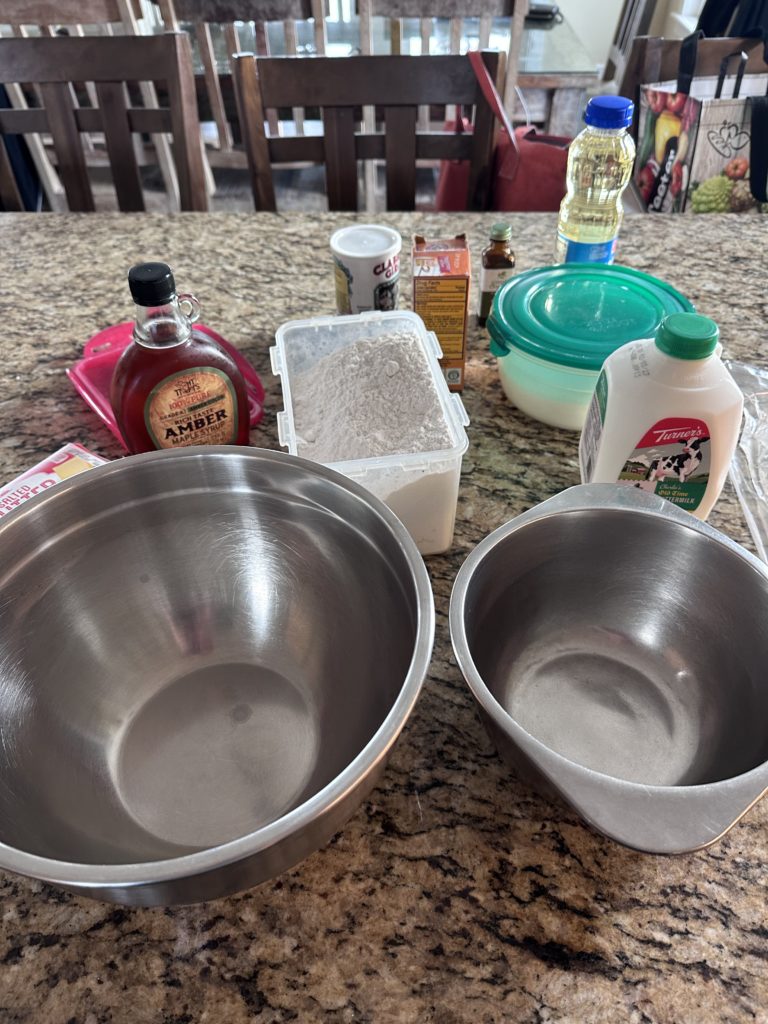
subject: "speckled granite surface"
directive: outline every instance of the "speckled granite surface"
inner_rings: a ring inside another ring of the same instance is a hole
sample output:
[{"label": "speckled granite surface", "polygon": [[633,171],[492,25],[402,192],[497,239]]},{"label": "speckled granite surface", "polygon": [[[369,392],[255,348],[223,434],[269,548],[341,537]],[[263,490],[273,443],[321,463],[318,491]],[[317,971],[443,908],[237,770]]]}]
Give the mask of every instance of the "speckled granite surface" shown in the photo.
[{"label": "speckled granite surface", "polygon": [[[450,651],[446,617],[452,579],[470,548],[500,523],[578,480],[575,437],[531,422],[505,402],[484,337],[474,331],[465,402],[472,420],[470,452],[465,456],[454,551],[428,560],[437,600],[437,635],[432,668],[418,706],[398,743],[381,784],[334,841],[295,869],[250,892],[203,906],[135,911],[90,901],[17,877],[0,874],[0,1022],[57,1024],[322,1021],[534,1024],[597,1021],[655,1024],[768,1021],[768,928],[766,924],[768,802],[758,805],[725,839],[708,851],[672,860],[638,855],[596,836],[569,811],[550,805],[519,783],[498,758],[484,732]],[[165,258],[174,265],[180,289],[196,292],[207,319],[250,357],[267,386],[267,416],[252,441],[276,448],[275,412],[281,408],[279,386],[268,370],[268,348],[280,321],[334,311],[327,238],[348,216],[183,215],[172,218],[120,215],[0,216],[0,412],[0,480],[6,480],[70,439],[111,457],[120,453],[113,439],[72,390],[63,373],[92,332],[131,314],[124,272],[141,258]],[[765,281],[768,220],[757,217],[629,219],[623,231],[620,260],[667,278],[721,323],[727,352],[768,364]],[[548,261],[555,221],[547,214],[512,217],[520,270]],[[477,256],[492,217],[383,216],[406,236],[468,230]],[[738,507],[728,491],[710,521],[744,543],[749,539]],[[408,298],[409,263],[406,258],[403,278]]]}]

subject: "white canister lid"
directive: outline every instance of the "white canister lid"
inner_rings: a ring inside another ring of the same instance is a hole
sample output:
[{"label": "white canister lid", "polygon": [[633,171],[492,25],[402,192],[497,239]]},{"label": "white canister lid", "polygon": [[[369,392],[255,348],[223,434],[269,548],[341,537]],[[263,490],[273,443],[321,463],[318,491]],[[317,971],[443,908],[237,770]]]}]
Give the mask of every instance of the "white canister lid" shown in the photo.
[{"label": "white canister lid", "polygon": [[402,246],[402,238],[395,229],[383,225],[369,224],[347,226],[334,232],[330,240],[331,250],[337,255],[349,258],[379,257],[384,258],[394,255],[399,252]]}]

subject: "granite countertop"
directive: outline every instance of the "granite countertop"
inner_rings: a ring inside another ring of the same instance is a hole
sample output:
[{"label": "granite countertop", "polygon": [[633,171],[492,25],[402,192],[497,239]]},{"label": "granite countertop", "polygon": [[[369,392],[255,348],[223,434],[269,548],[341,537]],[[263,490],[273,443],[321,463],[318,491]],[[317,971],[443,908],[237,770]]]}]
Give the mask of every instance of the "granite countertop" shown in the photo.
[{"label": "granite countertop", "polygon": [[[705,852],[674,858],[643,856],[596,835],[569,810],[546,802],[520,782],[494,753],[451,653],[446,617],[452,580],[470,549],[499,524],[578,480],[576,437],[531,421],[505,401],[484,334],[472,329],[465,403],[471,419],[469,453],[464,457],[455,544],[450,554],[428,558],[438,612],[434,658],[424,690],[378,788],[330,844],[275,880],[228,900],[172,909],[127,909],[76,897],[27,879],[0,873],[0,1021],[57,1024],[322,1021],[534,1024],[597,1021],[651,1024],[768,1021],[768,929],[766,919],[768,800],[757,806],[721,841]],[[112,458],[121,454],[116,442],[73,391],[64,374],[91,333],[132,313],[125,278],[130,263],[157,257],[172,263],[180,289],[195,292],[203,304],[204,319],[240,347],[258,369],[267,389],[266,415],[252,442],[277,448],[276,413],[282,406],[278,383],[269,372],[268,349],[283,320],[334,312],[327,241],[333,228],[353,219],[342,215],[5,215],[0,216],[0,288],[2,295],[0,480],[7,480],[69,440]],[[727,353],[766,364],[765,219],[758,216],[700,218],[628,218],[621,237],[620,260],[667,279],[720,323]],[[476,260],[493,215],[390,215],[379,218],[409,234],[441,235],[467,229]],[[550,261],[555,223],[551,215],[511,216],[520,270]],[[728,489],[711,517],[711,523],[751,547],[739,506]],[[409,260],[403,266],[404,298],[409,300]]]}]

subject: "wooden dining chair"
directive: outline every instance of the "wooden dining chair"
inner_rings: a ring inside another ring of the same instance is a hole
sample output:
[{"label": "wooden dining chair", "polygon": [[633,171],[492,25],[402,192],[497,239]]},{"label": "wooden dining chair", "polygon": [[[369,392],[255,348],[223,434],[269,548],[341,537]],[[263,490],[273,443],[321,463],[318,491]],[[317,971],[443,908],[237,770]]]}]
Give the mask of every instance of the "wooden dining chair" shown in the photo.
[{"label": "wooden dining chair", "polygon": [[621,83],[634,42],[639,37],[645,36],[651,25],[657,5],[657,0],[624,0],[608,55],[602,80]]},{"label": "wooden dining chair", "polygon": [[511,113],[518,73],[519,58],[525,17],[528,10],[528,0],[357,0],[360,23],[361,53],[372,53],[372,16],[384,16],[390,20],[391,53],[400,53],[402,45],[402,19],[416,19],[419,23],[422,55],[429,54],[435,19],[449,19],[449,53],[459,54],[466,27],[466,19],[479,19],[479,49],[488,49],[493,18],[509,19],[509,39],[506,52],[504,87],[501,91],[506,109]]},{"label": "wooden dining chair", "polygon": [[[149,34],[140,0],[0,0],[0,15],[11,27],[11,34],[25,37],[31,34],[53,35],[62,29],[69,35],[85,35],[87,25],[88,33],[113,34],[115,29],[125,34]],[[27,140],[52,209],[60,209],[59,196],[63,197],[63,189],[42,145],[39,136],[29,136]],[[174,161],[168,136],[156,134],[151,138],[172,210],[179,210],[179,192]],[[154,83],[142,81],[140,88],[143,105],[150,107],[158,106]],[[23,108],[27,105],[19,84],[9,84],[7,88],[14,107]],[[83,135],[89,155],[98,155],[89,135]],[[92,104],[97,105],[93,83],[88,83],[86,87]]]},{"label": "wooden dining chair", "polygon": [[[436,19],[447,19],[449,23],[449,53],[460,54],[466,18],[479,18],[479,50],[489,49],[493,18],[509,18],[509,39],[506,55],[504,81],[500,89],[505,107],[511,114],[513,110],[524,22],[529,0],[357,0],[359,22],[360,52],[365,55],[374,53],[373,17],[382,16],[389,20],[391,54],[402,53],[403,33],[403,18],[415,19],[419,22],[421,55],[430,55]],[[367,207],[372,210],[375,187],[375,164],[371,161],[365,165],[365,179]],[[423,105],[419,108],[418,121],[420,130],[428,131],[430,123],[430,107]],[[365,131],[375,130],[375,116],[372,108],[367,107],[362,110]]]},{"label": "wooden dining chair", "polygon": [[[287,55],[298,54],[297,21],[313,20],[314,51],[320,55],[325,54],[326,42],[324,0],[156,0],[166,28],[177,30],[185,23],[192,25],[205,77],[207,95],[213,118],[216,125],[220,148],[226,152],[232,150],[232,132],[227,114],[213,42],[212,26],[220,26],[224,36],[229,64],[228,71],[232,73],[232,59],[241,49],[236,22],[254,22],[256,53],[265,56],[271,54],[267,26],[268,22],[281,22]],[[298,108],[293,111],[293,119],[296,131],[300,134],[303,130],[304,111]],[[279,124],[276,112],[270,112],[270,129],[273,134],[279,134]]]},{"label": "wooden dining chair", "polygon": [[[92,211],[96,208],[80,135],[84,132],[103,132],[120,210],[137,211],[146,209],[140,175],[131,133],[172,133],[182,210],[204,210],[208,208],[189,40],[185,33],[168,33],[157,36],[0,38],[0,81],[37,85],[43,106],[24,109],[0,109],[0,135],[50,133],[70,211]],[[166,83],[169,105],[152,109],[127,105],[125,84],[144,81]],[[98,106],[79,106],[72,97],[71,84],[89,82],[94,82]],[[4,144],[0,144],[0,161],[6,166],[2,177],[7,180],[8,158]]]},{"label": "wooden dining chair", "polygon": [[[353,56],[342,58],[259,58],[254,54],[239,54],[235,59],[235,88],[256,207],[261,210],[276,210],[271,164],[299,161],[325,164],[328,202],[330,210],[356,210],[358,206],[357,160],[385,160],[387,209],[410,210],[415,208],[416,160],[465,159],[471,162],[466,208],[480,211],[488,206],[496,119],[482,93],[467,55],[415,56]],[[324,135],[274,139],[265,132],[265,109],[296,106],[319,106],[322,115]],[[474,107],[473,132],[417,132],[417,109],[421,104],[454,104]],[[366,105],[383,108],[384,132],[358,131],[361,115],[357,108]],[[504,54],[485,50],[483,58],[497,87],[503,76]]]}]

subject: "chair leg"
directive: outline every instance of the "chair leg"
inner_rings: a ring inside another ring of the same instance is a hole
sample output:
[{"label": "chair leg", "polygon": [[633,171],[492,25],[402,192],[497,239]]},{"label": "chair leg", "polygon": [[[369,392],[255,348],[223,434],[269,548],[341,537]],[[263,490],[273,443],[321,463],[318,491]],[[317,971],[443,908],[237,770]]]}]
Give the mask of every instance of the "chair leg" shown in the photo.
[{"label": "chair leg", "polygon": [[516,0],[514,11],[510,27],[510,41],[507,55],[506,70],[503,98],[505,109],[511,113],[514,108],[515,93],[518,77],[520,52],[525,18],[528,11],[528,0]]},{"label": "chair leg", "polygon": [[[256,51],[259,56],[270,56],[270,51],[269,41],[267,32],[266,23],[262,21],[255,22],[255,35]],[[266,111],[267,122],[269,127],[270,135],[276,137],[280,135],[280,126],[277,111],[271,108]]]},{"label": "chair leg", "polygon": [[492,26],[492,16],[489,14],[485,14],[480,17],[479,32],[479,49],[485,49],[489,48],[490,40],[490,34]]},{"label": "chair leg", "polygon": [[227,119],[213,46],[210,25],[204,22],[196,23],[195,30],[196,37],[205,75],[207,92],[217,130],[220,150],[228,152],[232,150],[232,139],[230,127]]},{"label": "chair leg", "polygon": [[[430,51],[430,45],[433,26],[433,18],[420,18],[421,52],[422,55],[428,55]],[[429,106],[420,106],[418,114],[418,131],[424,132],[429,130],[429,116],[430,110]]]},{"label": "chair leg", "polygon": [[315,51],[317,55],[325,55],[327,47],[327,35],[325,18],[323,0],[311,0],[311,7],[314,24],[314,33]]},{"label": "chair leg", "polygon": [[4,141],[0,137],[0,199],[4,212],[22,212],[24,207],[21,195],[6,148]]},{"label": "chair leg", "polygon": [[[449,52],[452,54],[460,54],[463,22],[461,17],[453,17],[450,19]],[[456,106],[453,112],[453,118],[457,124],[461,118],[462,112],[460,107]]]},{"label": "chair leg", "polygon": [[[358,0],[360,47],[362,55],[369,55],[373,53],[373,41],[371,0]],[[370,213],[375,211],[376,201],[376,161],[369,160],[364,162],[364,199],[365,211]],[[375,107],[363,107],[363,128],[366,133],[375,132]]]},{"label": "chair leg", "polygon": [[[284,35],[287,55],[296,56],[298,51],[297,40],[296,23],[294,19],[287,19],[284,23]],[[304,112],[303,108],[293,108],[292,112],[296,135],[304,135]]]}]

